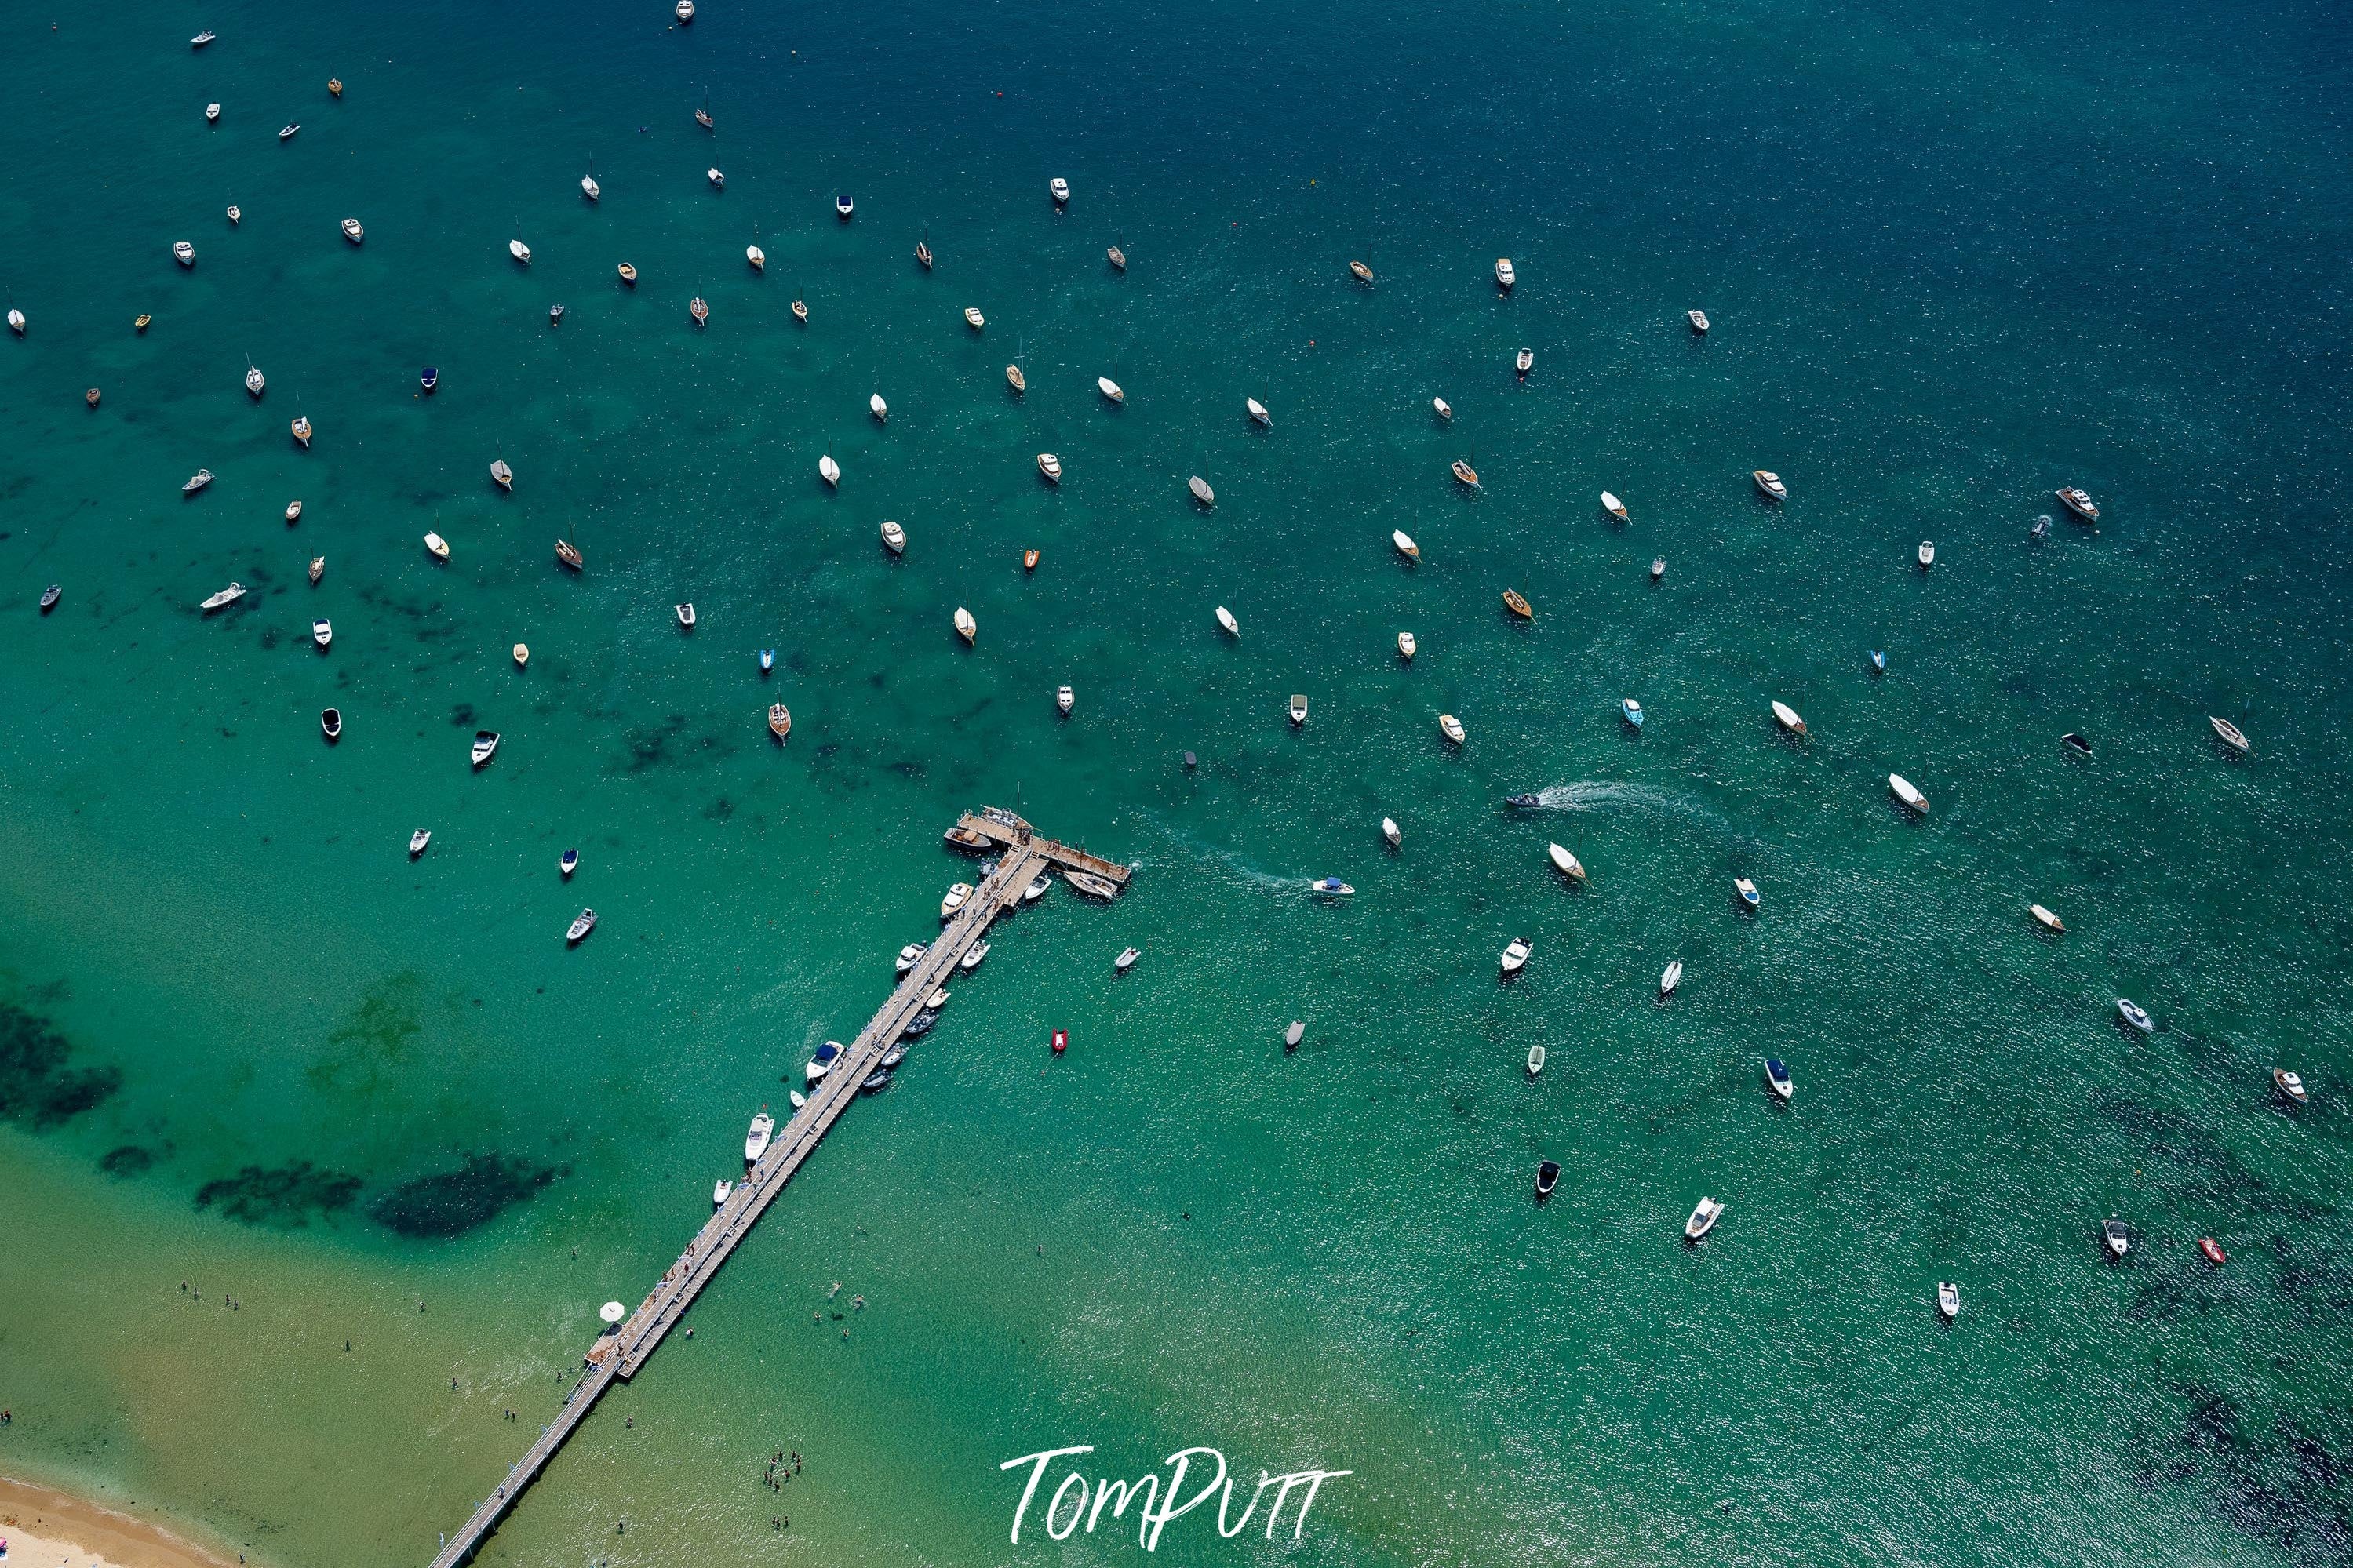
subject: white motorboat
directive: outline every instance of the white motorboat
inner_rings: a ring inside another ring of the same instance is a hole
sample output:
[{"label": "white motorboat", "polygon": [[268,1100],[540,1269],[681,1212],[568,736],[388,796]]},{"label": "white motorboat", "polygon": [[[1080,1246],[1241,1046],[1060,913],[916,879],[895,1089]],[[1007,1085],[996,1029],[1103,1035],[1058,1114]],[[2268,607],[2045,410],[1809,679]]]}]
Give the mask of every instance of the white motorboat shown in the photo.
[{"label": "white motorboat", "polygon": [[888,405],[879,393],[870,395],[870,412],[878,423],[887,423],[888,416]]},{"label": "white motorboat", "polygon": [[967,972],[976,970],[987,955],[991,945],[984,940],[976,942],[962,957],[958,966],[961,971]]},{"label": "white motorboat", "polygon": [[1528,939],[1514,937],[1507,945],[1501,954],[1500,968],[1504,975],[1515,974],[1524,968],[1532,952],[1532,945]]},{"label": "white motorboat", "polygon": [[428,531],[424,537],[423,542],[429,553],[437,559],[446,563],[450,557],[450,547],[445,539],[437,532]]},{"label": "white motorboat", "polygon": [[1497,258],[1494,268],[1496,281],[1501,288],[1507,290],[1514,287],[1516,281],[1515,269],[1510,257]]},{"label": "white motorboat", "polygon": [[1741,903],[1747,908],[1754,910],[1761,907],[1761,897],[1754,881],[1746,878],[1736,878],[1734,883],[1736,895]]},{"label": "white motorboat", "polygon": [[266,387],[266,380],[262,373],[249,362],[248,372],[243,383],[249,394],[258,398],[263,395]]},{"label": "white motorboat", "polygon": [[788,1100],[794,1110],[797,1111],[807,1104],[807,1096],[800,1090],[790,1090],[788,1094]]},{"label": "white motorboat", "polygon": [[2039,924],[2054,932],[2063,934],[2066,929],[2060,917],[2052,910],[2038,903],[2030,904],[2030,914]]},{"label": "white motorboat", "polygon": [[500,743],[501,737],[497,731],[479,731],[471,742],[470,753],[472,765],[478,769],[487,763],[494,754]]},{"label": "white motorboat", "polygon": [[1785,703],[1777,700],[1770,704],[1775,720],[1787,731],[1797,735],[1805,736],[1809,733],[1805,721],[1794,710]]},{"label": "white motorboat", "polygon": [[805,1066],[805,1081],[814,1085],[822,1080],[840,1059],[844,1054],[844,1048],[837,1042],[828,1040],[820,1045]]},{"label": "white motorboat", "polygon": [[963,314],[968,327],[976,331],[985,329],[985,318],[980,310],[976,308],[967,307],[964,310]]},{"label": "white motorboat", "polygon": [[241,222],[241,209],[238,205],[232,204],[226,209],[227,217],[233,226]]},{"label": "white motorboat", "polygon": [[1687,1240],[1696,1241],[1709,1233],[1726,1205],[1710,1196],[1704,1196],[1695,1206],[1687,1221],[1684,1235]]},{"label": "white motorboat", "polygon": [[723,1207],[733,1188],[734,1184],[730,1180],[723,1178],[715,1181],[712,1192],[712,1205],[715,1209]]},{"label": "white motorboat", "polygon": [[1234,616],[1224,605],[1216,606],[1216,619],[1223,630],[1230,636],[1239,637],[1239,625]]},{"label": "white motorboat", "polygon": [[1395,530],[1392,535],[1392,545],[1399,554],[1408,559],[1418,563],[1420,558],[1420,552],[1417,542],[1401,530]]},{"label": "white motorboat", "polygon": [[914,967],[928,950],[928,943],[910,942],[902,947],[896,960],[896,973],[902,976]]},{"label": "white motorboat", "polygon": [[1760,492],[1768,498],[1777,500],[1785,500],[1788,492],[1785,485],[1778,475],[1768,470],[1753,470],[1752,478]]},{"label": "white motorboat", "polygon": [[1215,492],[1206,480],[1196,474],[1188,479],[1188,490],[1197,502],[1205,507],[1215,507]]},{"label": "white motorboat", "polygon": [[1107,260],[1115,269],[1124,273],[1127,267],[1127,258],[1122,247],[1116,245],[1107,247],[1106,255]]},{"label": "white motorboat", "polygon": [[1546,1047],[1539,1043],[1531,1046],[1526,1059],[1526,1073],[1532,1079],[1542,1073],[1547,1058]]},{"label": "white motorboat", "polygon": [[1310,886],[1311,892],[1326,897],[1345,897],[1353,895],[1355,888],[1335,877],[1327,877],[1314,880]]},{"label": "white motorboat", "polygon": [[1519,375],[1525,376],[1532,370],[1534,360],[1533,350],[1524,347],[1517,353],[1515,360],[1515,370]]},{"label": "white motorboat", "polygon": [[341,221],[341,230],[347,241],[355,246],[363,243],[364,238],[364,229],[356,217],[346,217]]},{"label": "white motorboat", "polygon": [[510,466],[502,459],[494,459],[490,468],[491,476],[503,491],[512,492],[515,476]]},{"label": "white motorboat", "polygon": [[1062,465],[1058,456],[1050,452],[1041,452],[1036,455],[1036,464],[1041,475],[1050,482],[1059,485],[1062,476]]},{"label": "white motorboat", "polygon": [[322,618],[313,621],[312,636],[315,646],[322,649],[330,647],[332,638],[332,630],[329,620]]},{"label": "white motorboat", "polygon": [[1711,329],[1709,320],[1704,311],[1695,309],[1686,311],[1687,320],[1695,334],[1704,335]]},{"label": "white motorboat", "polygon": [[1124,404],[1124,393],[1118,384],[1108,377],[1099,375],[1097,383],[1099,391],[1105,399],[1114,404]]},{"label": "white motorboat", "polygon": [[1662,972],[1659,985],[1659,994],[1662,999],[1672,994],[1679,985],[1683,975],[1684,968],[1683,962],[1679,959],[1671,962]]},{"label": "white motorboat", "polygon": [[2117,1012],[2130,1026],[2145,1035],[2153,1033],[2154,1022],[2147,1011],[2128,998],[2118,998],[2116,1005]]},{"label": "white motorboat", "polygon": [[1556,843],[1550,843],[1546,850],[1552,864],[1561,872],[1574,879],[1582,881],[1587,879],[1587,872],[1578,858],[1566,847]]},{"label": "white motorboat", "polygon": [[681,603],[674,605],[674,615],[681,628],[691,630],[697,625],[695,609],[691,603]]},{"label": "white motorboat", "polygon": [[822,479],[830,487],[838,488],[841,472],[838,463],[828,455],[821,455],[818,469]]},{"label": "white motorboat", "polygon": [[1459,721],[1451,713],[1441,713],[1438,719],[1438,724],[1445,739],[1451,743],[1461,746],[1465,741],[1465,730]]},{"label": "white motorboat", "polygon": [[1600,503],[1604,510],[1621,522],[1630,521],[1630,513],[1624,503],[1611,492],[1605,490],[1600,493]]},{"label": "white motorboat", "polygon": [[1418,640],[1411,631],[1401,631],[1398,634],[1397,646],[1400,658],[1410,663],[1418,651]]},{"label": "white motorboat", "polygon": [[2215,734],[2236,752],[2245,754],[2251,751],[2251,744],[2246,735],[2232,721],[2215,716],[2210,716],[2210,723]]},{"label": "white motorboat", "polygon": [[282,143],[290,140],[301,131],[301,127],[300,122],[290,122],[281,128],[277,137]]},{"label": "white motorboat", "polygon": [[975,890],[972,885],[959,881],[952,885],[944,897],[940,908],[940,917],[943,921],[948,921],[963,909],[974,895]]},{"label": "white motorboat", "polygon": [[2068,487],[2054,491],[2056,498],[2072,512],[2088,521],[2096,523],[2100,515],[2100,510],[2087,492],[2079,487]]},{"label": "white motorboat", "polygon": [[588,173],[580,180],[580,188],[585,197],[592,203],[601,198],[601,185],[594,179],[592,163]]},{"label": "white motorboat", "polygon": [[1936,554],[1936,549],[1933,542],[1923,541],[1917,548],[1916,556],[1920,566],[1924,571],[1933,565]]},{"label": "white motorboat", "polygon": [[204,30],[194,36],[190,40],[192,48],[200,48],[216,39],[216,35],[209,30]]},{"label": "white motorboat", "polygon": [[331,742],[339,741],[342,731],[342,718],[339,709],[329,708],[322,710],[321,717],[322,732],[325,739]]},{"label": "white motorboat", "polygon": [[1246,401],[1246,411],[1250,418],[1262,426],[1271,427],[1271,415],[1265,406],[1253,397],[1248,397]]},{"label": "white motorboat", "polygon": [[902,525],[893,521],[885,521],[881,525],[881,537],[887,549],[894,555],[902,554],[906,547],[906,536]]},{"label": "white motorboat", "polygon": [[1123,975],[1131,970],[1141,955],[1139,949],[1130,946],[1123,951],[1114,961],[1114,973]]},{"label": "white motorboat", "polygon": [[290,527],[298,522],[303,509],[303,502],[298,499],[290,502],[284,512],[285,521]]},{"label": "white motorboat", "polygon": [[511,651],[512,657],[518,668],[527,668],[531,651],[526,644],[519,642],[513,645]]},{"label": "white motorboat", "polygon": [[566,940],[568,944],[577,943],[596,927],[597,917],[593,910],[585,908],[567,928]]},{"label": "white motorboat", "polygon": [[511,255],[516,261],[526,266],[532,262],[532,253],[530,247],[518,237],[511,240],[508,247]]},{"label": "white motorboat", "polygon": [[26,318],[21,310],[12,305],[7,312],[6,321],[11,331],[20,336],[25,335],[26,329]]},{"label": "white motorboat", "polygon": [[953,624],[957,634],[970,646],[976,640],[976,620],[965,607],[958,606],[955,612]]},{"label": "white motorboat", "polygon": [[218,102],[208,102],[205,110],[205,119],[208,124],[216,124],[222,109]]},{"label": "white motorboat", "polygon": [[567,879],[575,872],[579,862],[579,851],[575,848],[566,848],[559,857],[559,871],[562,878]]},{"label": "white motorboat", "polygon": [[244,596],[248,590],[241,583],[233,582],[227,586],[204,599],[200,607],[203,612],[208,614],[225,607]]},{"label": "white motorboat", "polygon": [[1062,685],[1058,688],[1056,697],[1056,704],[1060,712],[1067,716],[1072,710],[1074,703],[1074,690],[1070,685]]},{"label": "white motorboat", "polygon": [[745,249],[745,255],[748,265],[755,270],[764,271],[766,258],[764,249],[756,244],[749,244]]},{"label": "white motorboat", "polygon": [[1442,420],[1451,421],[1453,416],[1453,411],[1446,400],[1441,396],[1433,396],[1432,406],[1438,417]]},{"label": "white motorboat", "polygon": [[1050,193],[1057,205],[1067,204],[1071,195],[1071,189],[1065,178],[1058,176],[1050,180]]},{"label": "white motorboat", "polygon": [[2112,1216],[2104,1221],[2102,1227],[2105,1244],[2114,1257],[2120,1258],[2126,1255],[2129,1246],[2129,1234],[2127,1228],[2120,1219]]},{"label": "white motorboat", "polygon": [[1402,837],[1401,831],[1398,824],[1391,818],[1384,816],[1381,822],[1381,831],[1383,837],[1392,848],[1401,847]]},{"label": "white motorboat", "polygon": [[1035,878],[1023,890],[1020,896],[1023,903],[1033,902],[1046,894],[1050,889],[1050,879],[1043,873]]},{"label": "white motorboat", "polygon": [[414,858],[421,855],[429,844],[432,835],[430,830],[419,829],[413,831],[408,848],[409,856]]},{"label": "white motorboat", "polygon": [[1350,274],[1359,282],[1369,285],[1375,282],[1375,274],[1368,265],[1359,260],[1352,259],[1348,264]]},{"label": "white motorboat", "polygon": [[747,1166],[756,1163],[766,1152],[776,1128],[775,1119],[764,1108],[750,1122],[744,1146],[744,1156]]},{"label": "white motorboat", "polygon": [[1309,709],[1309,700],[1304,693],[1293,693],[1290,699],[1288,710],[1291,722],[1296,727],[1303,725],[1307,720]]},{"label": "white motorboat", "polygon": [[1650,568],[1650,579],[1654,584],[1662,579],[1665,570],[1665,562],[1663,557],[1654,557]]},{"label": "white motorboat", "polygon": [[1903,805],[1913,811],[1925,814],[1929,810],[1928,801],[1913,784],[1899,774],[1891,773],[1888,776],[1888,784],[1891,791]]},{"label": "white motorboat", "polygon": [[1955,1319],[1961,1309],[1960,1298],[1957,1284],[1947,1281],[1939,1281],[1936,1286],[1936,1302],[1939,1312],[1946,1321],[1949,1321]]},{"label": "white motorboat", "polygon": [[934,989],[923,1005],[927,1010],[936,1012],[946,1005],[950,998],[950,993],[944,988]]},{"label": "white motorboat", "polygon": [[706,170],[706,178],[714,189],[723,189],[725,178],[723,173],[714,165]]},{"label": "white motorboat", "polygon": [[1286,1052],[1294,1051],[1303,1040],[1306,1026],[1302,1020],[1293,1020],[1284,1032],[1284,1046]]},{"label": "white motorboat", "polygon": [[2309,1103],[2308,1091],[2300,1075],[2294,1071],[2275,1067],[2272,1071],[2273,1081],[2279,1091],[2294,1103],[2301,1105]]},{"label": "white motorboat", "polygon": [[174,243],[172,249],[175,260],[184,268],[192,268],[195,258],[195,249],[191,242],[184,240]]},{"label": "white motorboat", "polygon": [[1771,1091],[1784,1102],[1790,1100],[1793,1095],[1793,1080],[1786,1065],[1777,1058],[1767,1058],[1765,1064],[1766,1079]]}]

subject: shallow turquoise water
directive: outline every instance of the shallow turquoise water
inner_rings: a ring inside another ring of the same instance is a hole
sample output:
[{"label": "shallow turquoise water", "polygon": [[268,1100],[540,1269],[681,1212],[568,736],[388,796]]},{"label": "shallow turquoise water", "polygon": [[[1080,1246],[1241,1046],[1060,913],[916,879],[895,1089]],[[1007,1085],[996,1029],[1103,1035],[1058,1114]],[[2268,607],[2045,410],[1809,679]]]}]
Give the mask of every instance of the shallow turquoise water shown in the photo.
[{"label": "shallow turquoise water", "polygon": [[[1001,1545],[1018,1491],[998,1462],[1066,1443],[1130,1477],[1194,1442],[1253,1470],[1343,1467],[1299,1544],[1171,1524],[1157,1554],[1177,1562],[2342,1560],[2350,1265],[2332,1226],[2345,1172],[2346,623],[2340,584],[2346,26],[2328,10],[1643,8],[733,12],[670,29],[662,7],[217,11],[142,4],[17,39],[0,144],[0,279],[32,324],[4,355],[0,790],[6,1026],[0,1465],[160,1507],[279,1563],[423,1560],[550,1409],[603,1299],[635,1299],[698,1222],[751,1111],[864,1017],[960,865],[935,834],[984,800],[1140,868],[1113,910],[1055,898],[1011,921],[892,1091],[851,1116],[640,1384],[615,1396],[488,1549],[490,1561],[1113,1561],[1134,1540]],[[2026,538],[2058,483],[2087,485],[2107,515]],[[1702,1192],[1732,1205],[1704,1247],[1672,1239]],[[2302,1068],[2318,1103],[2291,1115],[2269,1093],[2275,1061]],[[756,1484],[776,1447],[811,1458],[781,1495]],[[1594,872],[1569,892],[1543,862],[1556,838]],[[209,620],[195,603],[233,576],[259,592]],[[2097,1257],[2107,1213],[2135,1226],[2125,1267]],[[1915,823],[1885,796],[1893,769],[1935,803]],[[2205,715],[2245,725],[2254,755],[2225,757]],[[2119,994],[2157,1014],[2146,1042],[2115,1026]],[[1786,1111],[1761,1090],[1768,1054],[1798,1077]],[[506,743],[479,775],[461,758],[480,723]],[[1525,933],[1535,960],[1504,987],[1494,955]],[[559,933],[584,901],[605,923],[575,952]],[[1525,1197],[1541,1157],[1566,1166],[1545,1209]]]}]

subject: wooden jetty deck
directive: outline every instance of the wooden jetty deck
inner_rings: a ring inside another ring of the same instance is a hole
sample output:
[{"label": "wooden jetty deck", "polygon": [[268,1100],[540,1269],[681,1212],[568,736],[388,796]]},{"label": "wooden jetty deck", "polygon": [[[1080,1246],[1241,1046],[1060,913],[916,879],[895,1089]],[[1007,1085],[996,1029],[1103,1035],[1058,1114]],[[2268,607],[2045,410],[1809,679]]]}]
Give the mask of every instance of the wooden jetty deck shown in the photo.
[{"label": "wooden jetty deck", "polygon": [[998,915],[1018,903],[1025,888],[1048,867],[1088,871],[1124,889],[1130,874],[1125,867],[1036,836],[1029,824],[1009,813],[993,810],[962,816],[957,825],[987,838],[1000,852],[999,861],[897,986],[796,1113],[779,1125],[766,1151],[628,1317],[586,1352],[584,1373],[566,1396],[562,1409],[456,1534],[446,1538],[431,1568],[455,1568],[475,1551],[615,1381],[631,1379],[860,1092],[860,1086],[931,994],[955,974],[963,959]]}]

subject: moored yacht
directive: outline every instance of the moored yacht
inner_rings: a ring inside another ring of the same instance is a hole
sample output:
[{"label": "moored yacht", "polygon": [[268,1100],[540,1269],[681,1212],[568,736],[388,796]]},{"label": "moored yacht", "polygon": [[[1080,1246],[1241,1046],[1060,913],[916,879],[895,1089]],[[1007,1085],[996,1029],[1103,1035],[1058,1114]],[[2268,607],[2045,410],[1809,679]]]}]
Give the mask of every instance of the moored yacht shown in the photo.
[{"label": "moored yacht", "polygon": [[471,743],[470,753],[472,767],[479,769],[484,765],[491,759],[499,746],[501,738],[498,732],[484,730],[478,731]]},{"label": "moored yacht", "polygon": [[1510,258],[1504,257],[1496,260],[1494,270],[1496,280],[1501,289],[1508,290],[1514,286],[1516,279],[1515,269]]},{"label": "moored yacht", "polygon": [[1418,640],[1412,631],[1400,631],[1397,637],[1397,647],[1400,657],[1408,662],[1412,660],[1418,650]]},{"label": "moored yacht", "polygon": [[1271,415],[1267,408],[1254,397],[1246,397],[1246,411],[1252,420],[1262,426],[1271,427]]},{"label": "moored yacht", "polygon": [[1518,973],[1525,966],[1532,952],[1532,945],[1528,939],[1516,937],[1510,941],[1501,956],[1500,968],[1503,974],[1507,976]]},{"label": "moored yacht", "polygon": [[593,910],[584,908],[567,928],[566,936],[567,944],[575,944],[586,937],[596,927],[597,917]]},{"label": "moored yacht", "polygon": [[1587,880],[1587,873],[1578,858],[1567,848],[1556,842],[1547,846],[1547,855],[1552,864],[1563,874],[1577,881]]},{"label": "moored yacht", "polygon": [[1438,719],[1438,724],[1444,738],[1452,744],[1459,745],[1464,743],[1466,731],[1459,721],[1450,713],[1441,713]]},{"label": "moored yacht", "polygon": [[902,554],[906,546],[906,536],[902,525],[893,521],[885,521],[881,524],[880,535],[887,549],[894,555]]},{"label": "moored yacht", "polygon": [[1686,1240],[1696,1241],[1710,1232],[1726,1205],[1710,1196],[1704,1196],[1695,1206],[1687,1221],[1684,1234]]},{"label": "moored yacht", "polygon": [[1393,546],[1400,555],[1411,561],[1419,562],[1420,555],[1419,548],[1414,540],[1401,530],[1395,530],[1392,535]]},{"label": "moored yacht", "polygon": [[1778,476],[1768,470],[1758,469],[1752,472],[1752,478],[1759,491],[1767,498],[1778,501],[1787,499],[1787,488]]},{"label": "moored yacht", "polygon": [[1771,704],[1772,712],[1778,723],[1788,731],[1801,736],[1809,734],[1805,721],[1791,708],[1780,700],[1774,700]]}]

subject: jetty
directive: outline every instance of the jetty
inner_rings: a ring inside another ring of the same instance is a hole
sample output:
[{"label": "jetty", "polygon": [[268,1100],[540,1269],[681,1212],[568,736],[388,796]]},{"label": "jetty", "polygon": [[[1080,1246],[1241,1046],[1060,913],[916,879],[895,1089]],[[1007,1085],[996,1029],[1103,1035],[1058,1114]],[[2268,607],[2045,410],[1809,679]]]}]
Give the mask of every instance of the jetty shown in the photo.
[{"label": "jetty", "polygon": [[849,1106],[882,1057],[998,916],[1018,904],[1031,881],[1050,869],[1084,872],[1121,891],[1128,884],[1129,868],[1038,836],[1029,824],[1009,811],[986,808],[960,816],[950,845],[997,853],[997,863],[846,1049],[800,1109],[777,1128],[766,1151],[624,1321],[602,1334],[584,1356],[584,1370],[558,1413],[456,1533],[445,1538],[431,1568],[456,1568],[475,1552],[616,1380],[631,1380]]}]

